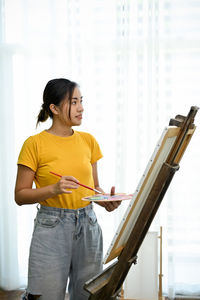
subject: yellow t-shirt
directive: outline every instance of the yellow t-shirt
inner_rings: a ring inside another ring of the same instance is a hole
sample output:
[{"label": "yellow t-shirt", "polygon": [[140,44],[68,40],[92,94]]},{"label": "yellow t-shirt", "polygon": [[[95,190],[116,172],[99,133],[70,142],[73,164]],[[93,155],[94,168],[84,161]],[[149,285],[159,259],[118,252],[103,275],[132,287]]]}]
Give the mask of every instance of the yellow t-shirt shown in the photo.
[{"label": "yellow t-shirt", "polygon": [[[43,130],[41,133],[30,137],[24,142],[17,163],[31,168],[35,173],[34,181],[37,189],[48,185],[55,184],[59,179],[58,177],[50,173],[50,171],[54,172],[63,176],[73,176],[78,179],[81,183],[94,188],[94,184],[92,172],[92,164],[96,162],[102,157],[102,153],[98,144],[94,137],[88,133],[78,131],[74,131],[73,135],[68,137],[62,137],[51,134]],[[83,197],[93,195],[94,192],[79,185],[78,189],[72,190],[72,194],[60,194],[41,202],[42,205],[61,208],[75,209],[87,206],[90,203],[80,199]]]}]

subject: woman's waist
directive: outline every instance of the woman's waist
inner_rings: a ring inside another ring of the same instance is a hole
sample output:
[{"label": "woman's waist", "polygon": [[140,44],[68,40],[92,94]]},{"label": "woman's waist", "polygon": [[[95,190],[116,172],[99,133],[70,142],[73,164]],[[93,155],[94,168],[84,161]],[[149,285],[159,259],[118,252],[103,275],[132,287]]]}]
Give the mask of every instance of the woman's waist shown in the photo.
[{"label": "woman's waist", "polygon": [[82,207],[75,209],[67,208],[55,207],[43,205],[39,204],[38,207],[38,211],[39,209],[40,213],[47,213],[58,216],[62,216],[70,214],[82,214],[86,213],[91,210],[93,209],[93,204],[89,203],[89,204],[83,207]]}]

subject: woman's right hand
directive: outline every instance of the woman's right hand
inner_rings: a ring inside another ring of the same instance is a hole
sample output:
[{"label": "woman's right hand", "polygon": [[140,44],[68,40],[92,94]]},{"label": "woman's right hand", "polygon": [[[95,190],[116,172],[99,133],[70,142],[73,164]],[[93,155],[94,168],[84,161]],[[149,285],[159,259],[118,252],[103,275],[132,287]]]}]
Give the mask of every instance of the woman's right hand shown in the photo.
[{"label": "woman's right hand", "polygon": [[55,195],[65,193],[65,194],[69,194],[73,192],[69,190],[72,189],[76,189],[80,186],[78,184],[79,182],[75,177],[71,176],[62,176],[60,180],[55,184],[53,186],[53,190],[55,194]]},{"label": "woman's right hand", "polygon": [[58,194],[64,193],[69,194],[73,192],[67,189],[77,189],[79,185],[78,184],[78,180],[75,178],[71,176],[64,176],[55,184],[53,184],[39,188],[34,188],[32,187],[35,174],[33,170],[28,167],[22,165],[18,165],[18,169],[15,188],[15,200],[18,205],[30,204],[39,203]]}]

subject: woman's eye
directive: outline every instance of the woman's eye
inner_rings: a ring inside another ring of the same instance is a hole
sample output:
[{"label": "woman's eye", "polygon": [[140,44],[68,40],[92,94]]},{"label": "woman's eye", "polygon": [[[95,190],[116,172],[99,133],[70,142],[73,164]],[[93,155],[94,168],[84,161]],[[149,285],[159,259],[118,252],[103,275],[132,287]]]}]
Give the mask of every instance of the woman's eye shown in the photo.
[{"label": "woman's eye", "polygon": [[70,104],[76,105],[76,101],[72,101],[72,103]]}]

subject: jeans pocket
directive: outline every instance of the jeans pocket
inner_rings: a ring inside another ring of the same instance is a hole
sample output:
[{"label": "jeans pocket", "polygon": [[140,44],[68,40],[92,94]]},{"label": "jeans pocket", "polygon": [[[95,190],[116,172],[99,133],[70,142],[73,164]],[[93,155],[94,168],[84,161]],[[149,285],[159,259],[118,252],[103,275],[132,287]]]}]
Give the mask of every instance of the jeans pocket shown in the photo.
[{"label": "jeans pocket", "polygon": [[89,223],[92,225],[96,225],[97,223],[97,218],[95,212],[91,209],[88,213],[87,215]]},{"label": "jeans pocket", "polygon": [[56,216],[45,214],[41,213],[43,214],[38,214],[36,220],[37,224],[43,227],[48,228],[54,228],[60,221],[60,219]]}]

